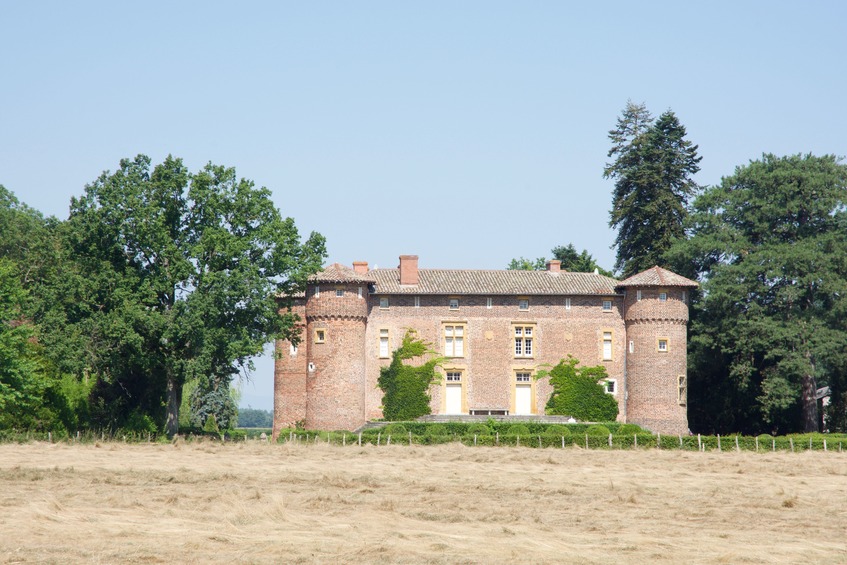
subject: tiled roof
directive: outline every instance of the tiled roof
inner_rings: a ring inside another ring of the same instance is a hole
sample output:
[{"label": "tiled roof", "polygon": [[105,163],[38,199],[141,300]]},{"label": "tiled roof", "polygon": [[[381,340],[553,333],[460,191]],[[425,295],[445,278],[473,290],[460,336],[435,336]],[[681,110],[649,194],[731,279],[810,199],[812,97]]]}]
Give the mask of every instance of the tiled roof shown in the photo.
[{"label": "tiled roof", "polygon": [[698,283],[670,271],[657,266],[653,267],[617,283],[617,287],[642,286],[681,287],[698,287]]},{"label": "tiled roof", "polygon": [[354,269],[338,263],[327,266],[324,270],[309,277],[309,281],[316,282],[354,282],[373,283],[374,279],[371,273],[365,274],[358,274]]},{"label": "tiled roof", "polygon": [[506,295],[606,295],[615,294],[615,288],[619,282],[615,279],[592,273],[504,270],[465,270],[419,269],[419,285],[399,285],[399,269],[377,269],[369,272],[376,281],[374,293],[379,294],[407,294]]}]

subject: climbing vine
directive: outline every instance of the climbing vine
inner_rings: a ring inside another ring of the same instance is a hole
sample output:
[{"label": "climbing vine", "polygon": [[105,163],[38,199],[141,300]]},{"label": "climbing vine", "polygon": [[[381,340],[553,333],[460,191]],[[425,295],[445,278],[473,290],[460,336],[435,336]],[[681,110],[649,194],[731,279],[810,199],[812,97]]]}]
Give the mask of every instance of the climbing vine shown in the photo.
[{"label": "climbing vine", "polygon": [[[392,360],[389,366],[381,368],[377,386],[383,391],[383,414],[385,419],[390,421],[411,420],[431,413],[430,403],[431,397],[429,391],[430,386],[440,382],[440,374],[435,370],[442,360],[432,349],[430,344],[419,338],[415,330],[407,330],[400,346],[392,353]],[[419,364],[406,364],[407,361],[425,358],[429,359]]]}]

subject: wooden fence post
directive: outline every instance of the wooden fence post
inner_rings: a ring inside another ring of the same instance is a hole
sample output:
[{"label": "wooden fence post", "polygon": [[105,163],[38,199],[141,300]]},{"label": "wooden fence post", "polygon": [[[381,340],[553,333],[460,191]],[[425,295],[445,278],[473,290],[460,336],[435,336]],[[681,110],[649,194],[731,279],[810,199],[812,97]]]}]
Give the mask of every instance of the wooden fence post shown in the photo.
[{"label": "wooden fence post", "polygon": [[657,434],[657,449],[661,449],[661,434],[659,431]]},{"label": "wooden fence post", "polygon": [[608,443],[609,447],[612,447],[612,441],[613,443],[612,435],[610,432],[608,439]]},{"label": "wooden fence post", "polygon": [[758,435],[757,437],[756,435],[755,440],[755,450],[758,454],[759,448]]},{"label": "wooden fence post", "polygon": [[343,446],[346,446],[346,433],[344,433],[343,436]]},{"label": "wooden fence post", "polygon": [[789,438],[790,442],[791,451],[794,452],[794,445],[793,438]]},{"label": "wooden fence post", "polygon": [[386,445],[389,446],[390,446],[391,441],[391,437],[390,433],[387,437],[387,441]]},{"label": "wooden fence post", "polygon": [[701,434],[698,433],[698,451],[702,451],[702,445],[701,438]]},{"label": "wooden fence post", "polygon": [[740,453],[740,449],[738,436],[736,433],[735,439],[736,451]]},{"label": "wooden fence post", "polygon": [[717,447],[719,452],[721,452],[721,438],[719,433],[717,436]]},{"label": "wooden fence post", "polygon": [[377,446],[380,446],[381,435],[381,431],[379,432],[378,433],[378,437]]},{"label": "wooden fence post", "polygon": [[409,446],[412,446],[412,432],[410,431],[408,432],[409,440]]},{"label": "wooden fence post", "polygon": [[358,446],[361,447],[362,443],[362,432],[359,432],[358,437]]}]

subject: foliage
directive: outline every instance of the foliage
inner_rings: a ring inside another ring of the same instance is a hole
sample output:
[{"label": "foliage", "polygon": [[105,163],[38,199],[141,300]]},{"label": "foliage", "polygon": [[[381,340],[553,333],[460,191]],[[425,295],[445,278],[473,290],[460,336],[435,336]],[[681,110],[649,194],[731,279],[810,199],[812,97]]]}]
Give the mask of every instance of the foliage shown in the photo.
[{"label": "foliage", "polygon": [[644,432],[641,427],[635,424],[630,423],[626,423],[621,425],[616,432],[616,434],[625,435],[623,434],[629,435],[636,434]]},{"label": "foliage", "polygon": [[[435,354],[428,343],[420,339],[414,330],[408,330],[404,336],[401,345],[392,353],[392,360],[389,366],[381,368],[378,385],[383,392],[383,414],[386,420],[392,421],[403,420],[411,420],[431,413],[429,387],[439,381],[440,377],[436,369],[442,359]],[[411,365],[403,362],[424,357],[428,355],[429,359],[418,365]]]},{"label": "foliage", "polygon": [[236,375],[247,376],[252,368],[252,359],[272,337],[295,338],[294,315],[279,316],[274,296],[301,290],[307,276],[318,269],[325,253],[323,237],[315,233],[302,245],[292,219],[283,219],[271,201],[270,192],[236,176],[235,170],[210,164],[196,174],[190,174],[179,159],[170,157],[152,169],[149,157],[122,160],[118,172],[104,173],[86,188],[84,196],[72,199],[70,219],[59,229],[64,276],[55,278],[54,299],[40,313],[45,341],[63,370],[81,376],[91,374],[98,380],[92,391],[91,414],[95,426],[121,427],[136,410],[149,416],[172,435],[177,429],[182,387],[187,380],[198,379],[201,389],[212,397],[204,405],[225,405],[221,393]]},{"label": "foliage", "polygon": [[246,408],[238,408],[238,426],[244,428],[271,428],[273,425],[273,416],[271,411],[267,410],[253,409],[249,406]]},{"label": "foliage", "polygon": [[[765,156],[742,167],[700,196],[694,203],[690,240],[678,243],[669,254],[677,264],[686,265],[703,280],[703,292],[694,305],[690,344],[689,415],[693,429],[722,432],[739,429],[745,432],[818,430],[818,419],[815,389],[825,383],[835,391],[845,390],[847,327],[847,168],[833,156],[796,155],[787,157]],[[836,401],[832,421],[845,412],[845,405]]]},{"label": "foliage", "polygon": [[553,391],[547,404],[546,413],[553,415],[567,415],[583,421],[612,421],[617,417],[618,411],[617,403],[598,382],[607,378],[606,368],[601,365],[590,367],[577,367],[579,361],[569,355],[567,359],[561,360],[559,364],[549,371],[539,371],[537,378],[549,377]]},{"label": "foliage", "polygon": [[384,433],[387,435],[399,436],[402,435],[407,435],[408,431],[404,425],[399,423],[387,425],[384,429]]},{"label": "foliage", "polygon": [[492,433],[490,428],[486,424],[476,423],[470,425],[467,429],[466,433],[469,434],[485,435],[489,435]]},{"label": "foliage", "polygon": [[[553,258],[561,262],[560,269],[571,272],[593,272],[597,270],[599,274],[611,277],[613,273],[599,266],[595,260],[587,250],[583,250],[580,254],[576,249],[572,243],[565,246],[560,246],[554,247],[551,251]],[[521,257],[518,259],[512,259],[507,267],[508,270],[545,270],[547,261],[544,257],[542,257],[532,260]]]},{"label": "foliage", "polygon": [[608,427],[600,424],[595,424],[588,427],[585,433],[590,436],[606,436],[610,435],[610,431]]},{"label": "foliage", "polygon": [[566,425],[560,424],[551,424],[546,429],[544,434],[557,437],[567,437],[571,435],[571,431]]},{"label": "foliage", "polygon": [[203,431],[209,433],[214,433],[216,434],[220,432],[220,428],[216,420],[215,414],[209,414],[205,421],[203,425]]},{"label": "foliage", "polygon": [[512,424],[508,429],[506,433],[509,435],[513,435],[526,436],[530,435],[530,430],[526,425],[522,424]]},{"label": "foliage", "polygon": [[699,188],[691,177],[699,171],[698,147],[685,139],[686,130],[670,109],[654,121],[644,104],[628,102],[615,128],[608,133],[612,145],[607,157],[615,159],[604,167],[604,177],[615,181],[609,225],[617,230],[615,245],[617,249],[615,268],[626,278],[665,261],[664,255],[675,241],[685,236],[684,227],[689,200]]}]

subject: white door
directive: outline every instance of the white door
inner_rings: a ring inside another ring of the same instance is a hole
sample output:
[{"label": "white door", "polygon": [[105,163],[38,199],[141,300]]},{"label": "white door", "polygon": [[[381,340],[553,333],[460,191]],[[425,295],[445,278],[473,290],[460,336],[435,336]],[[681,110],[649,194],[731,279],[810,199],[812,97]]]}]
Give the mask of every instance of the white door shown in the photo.
[{"label": "white door", "polygon": [[461,384],[446,384],[446,414],[462,414],[462,388]]},{"label": "white door", "polygon": [[532,413],[531,408],[531,385],[524,385],[518,384],[516,386],[515,411],[516,415],[529,415]]}]

